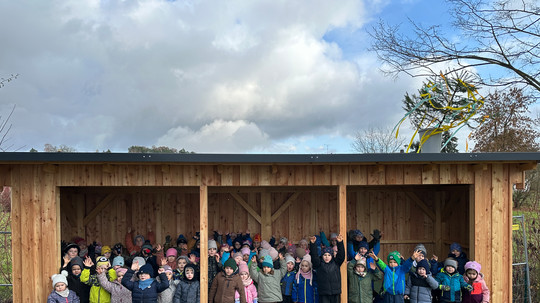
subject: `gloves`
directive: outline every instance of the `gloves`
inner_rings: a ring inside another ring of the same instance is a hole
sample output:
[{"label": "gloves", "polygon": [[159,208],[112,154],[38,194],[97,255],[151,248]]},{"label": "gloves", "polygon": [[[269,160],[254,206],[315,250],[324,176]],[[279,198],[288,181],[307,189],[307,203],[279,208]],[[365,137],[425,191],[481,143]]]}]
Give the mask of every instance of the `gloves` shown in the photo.
[{"label": "gloves", "polygon": [[450,291],[451,289],[452,288],[448,285],[440,285],[440,289],[444,291]]},{"label": "gloves", "polygon": [[381,235],[380,230],[376,229],[374,231],[373,229],[373,234],[370,235],[375,239],[375,240],[380,241]]},{"label": "gloves", "polygon": [[170,243],[171,241],[172,240],[170,235],[167,235],[165,239],[166,244],[167,243]]},{"label": "gloves", "polygon": [[468,285],[464,287],[467,291],[471,292],[473,289],[474,288],[470,285]]}]

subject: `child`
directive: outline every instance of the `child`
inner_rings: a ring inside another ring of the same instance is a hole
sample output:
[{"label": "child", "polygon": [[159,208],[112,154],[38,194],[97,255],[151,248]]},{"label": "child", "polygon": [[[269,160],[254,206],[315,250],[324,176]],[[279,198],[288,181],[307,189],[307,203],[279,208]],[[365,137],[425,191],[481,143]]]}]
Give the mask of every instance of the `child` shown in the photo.
[{"label": "child", "polygon": [[372,282],[376,280],[381,280],[383,276],[382,272],[378,270],[374,262],[371,262],[369,266],[371,270],[368,270],[367,260],[358,253],[352,261],[348,263],[347,267],[348,285],[348,302],[353,303],[358,303],[373,302],[373,297]]},{"label": "child", "polygon": [[148,232],[146,240],[142,235],[136,235],[134,238],[131,227],[129,227],[125,237],[126,247],[128,251],[129,254],[132,255],[139,253],[141,251],[143,244],[144,246],[145,240],[150,242],[148,243],[155,243],[155,237],[154,233],[150,230]]},{"label": "child", "polygon": [[463,278],[457,271],[458,266],[458,262],[453,259],[449,258],[445,260],[443,270],[437,274],[435,278],[440,284],[440,289],[442,290],[442,294],[440,302],[461,302],[462,293],[461,290],[462,288],[466,289],[470,291],[473,289],[472,286],[466,283]]},{"label": "child", "polygon": [[286,274],[282,277],[281,282],[281,288],[283,303],[292,303],[292,293],[293,285],[296,275],[295,264],[296,266],[295,260],[292,256],[287,254],[285,258],[287,270]]},{"label": "child", "polygon": [[431,303],[433,298],[432,297],[432,289],[434,290],[438,288],[439,284],[437,282],[432,276],[430,270],[430,266],[427,260],[423,259],[421,261],[417,262],[416,271],[409,273],[405,290],[405,299],[410,299],[410,303]]},{"label": "child", "polygon": [[67,288],[68,284],[66,277],[68,272],[64,271],[60,274],[56,274],[51,277],[52,281],[53,290],[49,296],[48,295],[47,303],[79,303],[80,301],[78,297],[75,292],[71,291]]},{"label": "child", "polygon": [[71,268],[71,272],[68,272],[67,279],[70,291],[75,292],[79,298],[81,303],[88,303],[90,294],[90,286],[80,281],[81,274],[84,267],[83,260],[77,256],[70,260]]},{"label": "child", "polygon": [[182,278],[177,285],[173,300],[173,303],[200,303],[200,296],[199,298],[200,291],[200,284],[196,276],[196,267],[192,264],[187,264],[184,269],[184,274]]},{"label": "child", "polygon": [[111,259],[112,249],[108,246],[103,246],[101,250],[101,254],[105,257],[110,260]]},{"label": "child", "polygon": [[[239,265],[239,271],[240,277],[243,283],[245,292],[246,300],[247,303],[258,303],[258,296],[257,289],[254,284],[254,283],[249,274],[248,266],[246,262],[242,261]],[[235,301],[236,303],[240,302],[240,295],[237,291],[235,294]]]},{"label": "child", "polygon": [[490,291],[487,286],[483,278],[483,274],[481,272],[481,265],[477,262],[473,261],[469,261],[464,265],[465,270],[465,274],[464,278],[465,282],[472,286],[472,292],[464,292],[462,300],[463,303],[485,303],[489,302],[490,296]]},{"label": "child", "polygon": [[[219,261],[220,257],[217,253],[217,244],[215,240],[209,240],[208,243],[208,288],[212,287],[213,280],[221,269],[222,265]],[[234,262],[235,261],[231,259],[231,261],[233,261]]]},{"label": "child", "polygon": [[[139,264],[135,261],[126,273],[121,281],[122,285],[124,286],[132,292],[132,303],[157,303],[158,294],[168,288],[169,283],[163,268],[158,269],[160,279],[160,283],[154,279],[154,271],[152,266],[148,263],[139,268]],[[131,281],[133,275],[137,270],[138,281]]]},{"label": "child", "polygon": [[262,264],[262,272],[258,271],[256,256],[253,256],[250,267],[250,274],[252,278],[258,285],[258,295],[260,303],[271,302],[281,302],[282,298],[280,282],[282,277],[286,274],[287,269],[283,255],[279,254],[280,263],[280,270],[274,270],[274,265],[272,259],[269,255],[264,256]]},{"label": "child", "polygon": [[127,270],[126,268],[117,268],[116,271],[117,279],[112,282],[108,281],[105,271],[99,270],[97,277],[100,284],[103,288],[111,294],[111,303],[130,303],[132,300],[131,296],[131,292],[125,287],[120,283]]},{"label": "child", "polygon": [[345,260],[345,250],[342,235],[338,235],[337,240],[338,251],[335,257],[333,249],[329,247],[323,250],[321,259],[317,254],[316,237],[314,236],[310,237],[310,245],[309,252],[313,263],[313,267],[317,273],[318,279],[318,285],[319,301],[322,303],[337,303],[341,292],[341,281],[340,266]]},{"label": "child", "polygon": [[110,302],[111,298],[110,293],[103,288],[98,281],[97,274],[103,271],[105,272],[111,282],[117,279],[116,272],[112,268],[108,270],[109,262],[107,258],[102,256],[98,257],[95,272],[92,268],[94,264],[90,257],[86,257],[84,264],[85,267],[81,274],[80,280],[84,283],[91,286],[90,291],[90,296],[89,301],[92,303],[97,302],[101,303],[105,303]]},{"label": "child", "polygon": [[[175,281],[173,278],[173,271],[171,267],[165,264],[168,262],[164,259],[163,259],[162,263],[162,267],[169,283],[169,287],[160,293],[158,295],[158,303],[171,303],[173,302],[173,298],[176,290],[176,287],[179,281]],[[156,278],[157,279],[161,280],[161,276]]]},{"label": "child", "polygon": [[179,256],[177,259],[176,264],[177,262],[177,266],[176,270],[173,271],[173,275],[175,280],[181,280],[184,272],[185,266],[189,263],[189,259],[185,256]]},{"label": "child", "polygon": [[469,261],[465,252],[464,253],[460,244],[456,242],[455,242],[450,245],[450,251],[448,255],[448,258],[452,258],[458,262],[457,270],[460,275],[464,275],[465,271],[464,267],[467,262]]},{"label": "child", "polygon": [[412,267],[413,259],[417,259],[419,254],[421,254],[420,250],[415,250],[411,258],[408,258],[401,266],[401,255],[396,250],[390,253],[387,258],[388,266],[372,252],[368,255],[373,258],[377,263],[378,267],[384,272],[383,289],[384,287],[384,302],[403,302],[403,300],[405,289],[405,275],[410,269]]},{"label": "child", "polygon": [[306,254],[300,264],[300,269],[296,275],[295,280],[293,284],[293,288],[292,297],[293,302],[298,302],[313,303],[317,302],[317,286],[314,274],[312,269],[311,256]]},{"label": "child", "polygon": [[240,294],[239,298],[241,303],[246,303],[246,298],[244,289],[243,284],[240,277],[234,273],[237,269],[236,263],[233,258],[229,258],[222,267],[224,267],[224,271],[217,274],[213,281],[213,282],[209,291],[209,303],[231,303],[235,301],[235,290]]}]

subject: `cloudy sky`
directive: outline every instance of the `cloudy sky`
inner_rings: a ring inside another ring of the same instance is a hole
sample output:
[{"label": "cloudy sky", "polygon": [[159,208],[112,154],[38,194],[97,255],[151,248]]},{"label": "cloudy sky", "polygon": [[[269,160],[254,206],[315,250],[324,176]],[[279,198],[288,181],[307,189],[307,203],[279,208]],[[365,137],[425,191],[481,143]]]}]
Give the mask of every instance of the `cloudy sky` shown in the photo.
[{"label": "cloudy sky", "polygon": [[401,100],[405,92],[415,92],[422,80],[403,76],[396,80],[382,76],[375,54],[367,50],[371,42],[365,30],[380,18],[394,22],[406,22],[406,17],[427,22],[439,22],[446,9],[430,0],[344,0],[282,1],[278,0],[184,1],[149,0],[145,1],[86,1],[74,0],[22,1],[0,1],[1,46],[0,51],[0,77],[18,74],[18,78],[0,89],[0,113],[4,119],[15,104],[8,145],[23,152],[32,148],[43,150],[44,144],[68,145],[79,151],[110,150],[123,153],[132,145],[161,145],[203,153],[350,153],[355,132],[370,127],[393,127],[403,115]]}]

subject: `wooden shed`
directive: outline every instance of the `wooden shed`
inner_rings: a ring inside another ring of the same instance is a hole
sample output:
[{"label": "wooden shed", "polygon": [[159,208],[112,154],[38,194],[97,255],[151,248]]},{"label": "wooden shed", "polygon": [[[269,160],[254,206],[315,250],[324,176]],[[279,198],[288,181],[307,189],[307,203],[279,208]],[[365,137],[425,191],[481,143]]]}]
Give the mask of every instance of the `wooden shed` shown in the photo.
[{"label": "wooden shed", "polygon": [[[445,258],[450,242],[460,242],[471,259],[480,262],[492,295],[492,302],[512,302],[512,249],[511,236],[513,187],[524,185],[524,171],[535,168],[540,157],[538,153],[450,154],[324,154],[302,155],[177,154],[55,153],[0,153],[0,173],[2,184],[12,188],[12,238],[14,302],[43,302],[51,290],[50,277],[60,267],[60,242],[78,236],[108,244],[122,242],[128,227],[142,233],[150,229],[154,231],[159,242],[163,242],[166,235],[177,236],[180,232],[189,237],[197,231],[201,232],[201,285],[207,284],[206,257],[208,233],[214,230],[260,232],[264,240],[273,235],[285,236],[294,242],[320,231],[345,233],[351,229],[361,229],[366,235],[376,228],[383,231],[381,257],[396,249],[408,257],[417,243],[424,243],[429,253]],[[346,302],[346,271],[344,263],[342,270],[343,290],[342,302]],[[207,289],[201,289],[201,302],[207,302]]]}]

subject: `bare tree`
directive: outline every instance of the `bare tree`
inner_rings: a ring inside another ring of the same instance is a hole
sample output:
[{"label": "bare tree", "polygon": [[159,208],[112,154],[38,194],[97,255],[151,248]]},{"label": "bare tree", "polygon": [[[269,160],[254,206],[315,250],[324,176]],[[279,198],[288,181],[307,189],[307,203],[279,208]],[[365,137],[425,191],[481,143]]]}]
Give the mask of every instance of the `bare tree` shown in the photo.
[{"label": "bare tree", "polygon": [[424,27],[409,19],[415,33],[411,37],[401,34],[399,26],[392,26],[381,20],[370,32],[375,41],[371,48],[388,67],[382,71],[393,76],[404,73],[414,76],[426,76],[440,73],[436,70],[441,62],[455,64],[453,71],[484,66],[499,66],[499,76],[479,80],[483,86],[503,86],[518,85],[530,87],[538,94],[540,90],[540,38],[540,6],[538,0],[495,0],[446,0],[450,5],[453,24],[459,32],[460,39],[456,41],[448,37],[438,25]]},{"label": "bare tree", "polygon": [[360,153],[395,153],[400,151],[406,144],[406,139],[400,136],[397,139],[392,128],[374,127],[368,127],[370,128],[357,131],[355,137],[355,141],[351,144],[354,150]]}]

